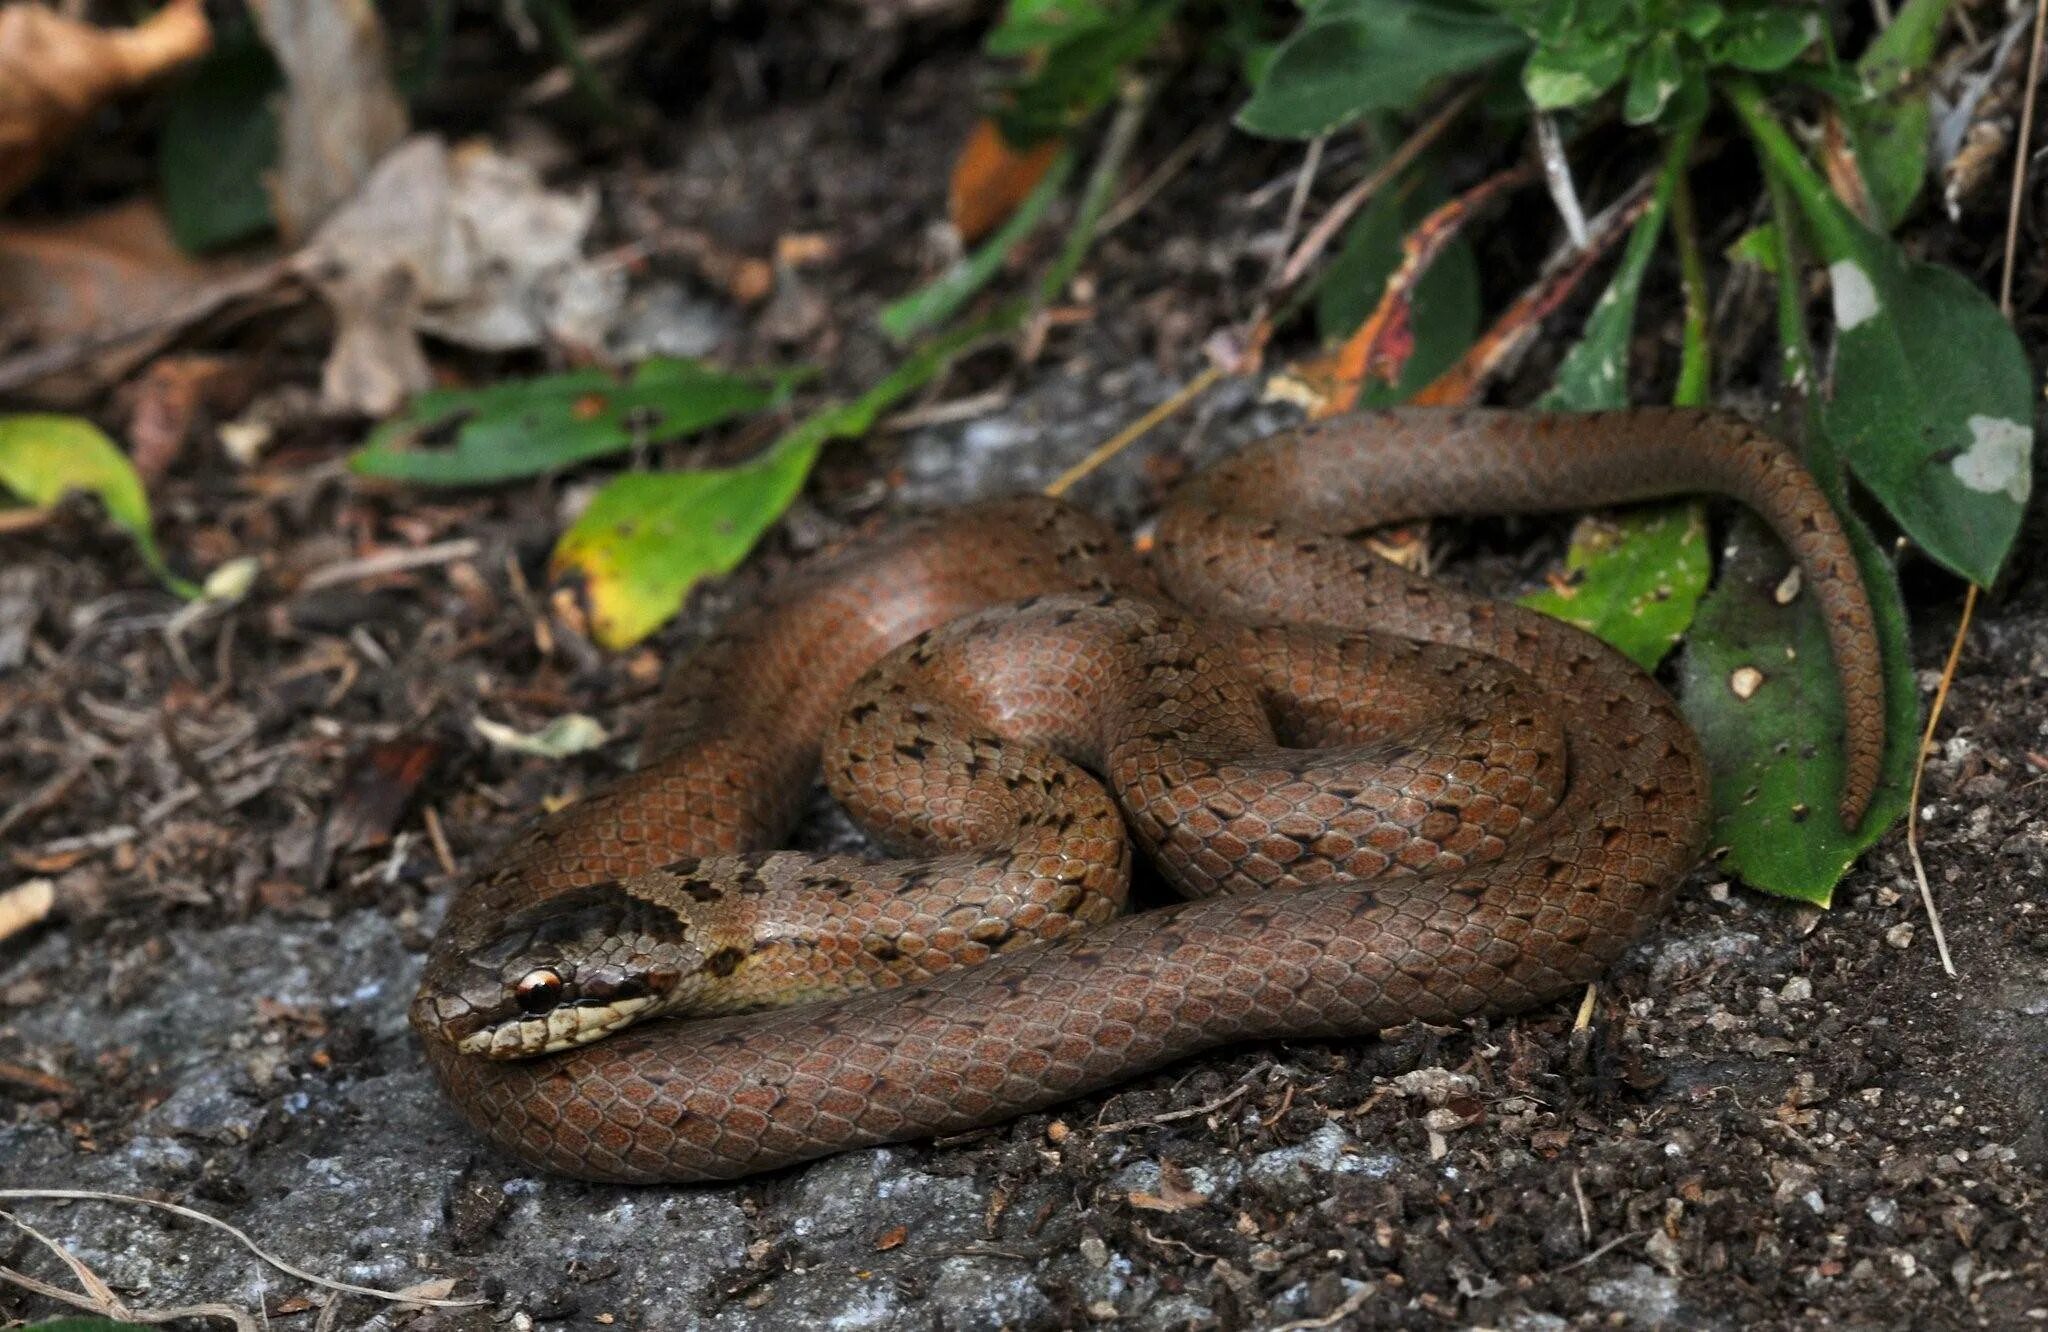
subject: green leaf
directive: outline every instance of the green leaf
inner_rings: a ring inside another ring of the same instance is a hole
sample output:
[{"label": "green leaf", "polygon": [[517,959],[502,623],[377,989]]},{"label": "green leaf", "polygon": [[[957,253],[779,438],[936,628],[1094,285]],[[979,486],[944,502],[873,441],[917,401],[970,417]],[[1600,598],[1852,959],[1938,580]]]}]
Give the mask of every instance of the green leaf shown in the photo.
[{"label": "green leaf", "polygon": [[1055,136],[1090,116],[1114,96],[1127,68],[1155,45],[1177,6],[1170,0],[1156,0],[1106,23],[1094,25],[1053,47],[1033,77],[1012,89],[1010,104],[996,115],[1005,137],[1013,146],[1027,146]]},{"label": "green leaf", "polygon": [[1909,259],[1893,241],[1864,227],[1835,197],[1766,108],[1759,91],[1732,80],[1729,93],[1767,164],[1796,200],[1828,265],[1837,334],[1833,398],[1824,409],[1826,430],[1850,466],[1914,541],[1945,566],[1981,585],[1990,585],[2011,548],[2030,492],[2035,380],[2016,335],[1986,295],[1959,273]]},{"label": "green leaf", "polygon": [[1821,34],[1820,15],[1809,9],[1759,6],[1732,13],[1706,44],[1711,60],[1753,72],[1773,72],[1784,68],[1798,58]]},{"label": "green leaf", "polygon": [[1774,222],[1763,222],[1744,231],[1725,250],[1725,256],[1730,262],[1754,264],[1768,274],[1776,274],[1779,258],[1780,244]]},{"label": "green leaf", "polygon": [[1842,780],[1843,704],[1821,617],[1809,595],[1782,606],[1777,595],[1788,569],[1788,556],[1761,521],[1745,513],[1732,528],[1720,578],[1701,606],[1678,669],[1683,709],[1701,737],[1711,774],[1717,820],[1713,843],[1724,867],[1760,890],[1827,905],[1835,884],[1860,853],[1878,840],[1904,810],[1919,731],[1904,613],[1895,574],[1859,521],[1845,519],[1873,605],[1885,664],[1887,744],[1880,784],[1858,830],[1845,831],[1836,812]]},{"label": "green leaf", "polygon": [[1867,99],[1845,103],[1843,111],[1863,177],[1884,230],[1895,227],[1910,208],[1925,180],[1930,120],[1929,94],[1918,78],[1932,58],[1936,39],[1951,0],[1908,0],[1857,62],[1857,70],[1871,93]]},{"label": "green leaf", "polygon": [[2034,377],[2015,334],[1988,298],[1969,280],[1951,270],[1907,259],[1891,241],[1861,228],[1845,215],[1830,272],[1837,330],[1834,396],[1824,411],[1829,432],[1838,440],[1851,467],[1913,539],[1948,568],[1984,586],[1994,580],[2016,537],[2032,483]]},{"label": "green leaf", "polygon": [[250,33],[228,40],[192,68],[170,93],[169,106],[159,140],[157,165],[167,219],[174,238],[187,251],[200,252],[246,240],[269,230],[274,222],[262,177],[276,164],[279,136],[272,101],[284,82],[270,51]]},{"label": "green leaf", "polygon": [[992,56],[1003,57],[1023,56],[1047,49],[1080,33],[1118,22],[1117,6],[1105,0],[1009,0],[1002,21],[988,34],[983,49]]},{"label": "green leaf", "polygon": [[812,413],[754,460],[734,467],[680,472],[621,475],[608,484],[558,542],[551,564],[556,577],[580,579],[595,638],[608,648],[630,647],[675,614],[701,579],[731,571],[796,497],[825,443],[866,433],[881,413],[940,374],[956,357],[1018,321],[1026,305],[1013,302],[985,319],[929,343],[859,398]]},{"label": "green leaf", "polygon": [[1685,75],[1676,35],[1667,31],[1656,36],[1637,52],[1631,64],[1629,82],[1624,101],[1624,117],[1629,124],[1644,125],[1656,121],[1684,83]]},{"label": "green leaf", "polygon": [[1642,283],[1696,135],[1697,122],[1689,120],[1671,135],[1665,151],[1665,159],[1651,204],[1636,223],[1610,283],[1591,314],[1579,341],[1571,348],[1560,365],[1554,387],[1539,401],[1546,409],[1580,411],[1620,408],[1627,405],[1629,382],[1629,342]]},{"label": "green leaf", "polygon": [[[657,359],[642,363],[623,384],[603,370],[589,369],[473,390],[436,390],[418,395],[405,414],[380,426],[350,461],[358,473],[431,485],[471,485],[507,480],[559,469],[649,443],[670,441],[780,402],[800,374],[727,373],[689,360]],[[427,438],[455,426],[453,448],[426,447]]]},{"label": "green leaf", "polygon": [[1065,183],[1072,166],[1072,154],[1062,152],[1043,178],[997,233],[973,253],[926,286],[890,304],[878,315],[878,324],[891,339],[900,342],[944,323],[970,298],[994,278],[1011,252],[1034,230]]},{"label": "green leaf", "polygon": [[1533,52],[1523,68],[1523,90],[1537,110],[1557,110],[1581,105],[1596,99],[1618,83],[1628,68],[1632,43],[1624,36],[1583,37],[1567,45],[1541,46]]},{"label": "green leaf", "polygon": [[1520,598],[1522,604],[1590,631],[1648,670],[1654,670],[1692,622],[1711,570],[1702,515],[1698,505],[1677,504],[1633,512],[1614,519],[1586,519],[1577,524],[1565,568],[1577,576],[1567,588],[1536,592]]},{"label": "green leaf", "polygon": [[1683,5],[1672,25],[1696,41],[1704,41],[1720,28],[1726,19],[1725,8],[1714,0],[1694,0]]},{"label": "green leaf", "polygon": [[[1462,240],[1453,241],[1419,279],[1412,303],[1413,348],[1396,384],[1368,383],[1360,397],[1360,407],[1384,406],[1406,400],[1456,362],[1478,334],[1481,315],[1478,268],[1470,246]],[[1441,191],[1406,190],[1404,198],[1385,193],[1350,224],[1342,250],[1319,282],[1316,307],[1318,330],[1326,341],[1344,338],[1362,324],[1381,298],[1387,280],[1401,260],[1401,241],[1407,228],[1420,221],[1439,198]]]},{"label": "green leaf", "polygon": [[1277,138],[1314,138],[1376,110],[1410,110],[1441,79],[1472,71],[1527,47],[1525,36],[1493,13],[1422,0],[1327,0],[1308,14],[1301,27],[1283,43],[1236,123],[1250,133]]},{"label": "green leaf", "polygon": [[148,501],[142,482],[125,456],[108,436],[86,420],[61,415],[0,415],[0,486],[31,504],[48,507],[74,491],[96,495],[111,520],[130,534],[147,566],[169,590],[186,599],[198,596],[198,586],[171,573],[154,538]]},{"label": "green leaf", "polygon": [[[1846,484],[1834,445],[1809,408],[1805,462],[1842,519],[1873,607],[1885,690],[1886,748],[1872,802],[1854,834],[1842,827],[1837,813],[1842,779],[1843,705],[1821,618],[1810,595],[1781,599],[1789,563],[1775,539],[1752,514],[1739,518],[1723,577],[1703,603],[1698,630],[1681,665],[1681,699],[1700,735],[1711,772],[1718,823],[1716,837],[1730,868],[1758,888],[1824,903],[1850,862],[1885,832],[1904,809],[1920,729],[1904,611],[1894,570],[1847,504]],[[1795,233],[1791,193],[1771,151],[1765,158],[1765,176],[1772,203],[1780,330],[1788,383],[1810,383],[1812,366],[1804,331],[1802,279],[1790,243]],[[1753,87],[1737,83],[1730,97],[1747,121],[1761,104]]]}]

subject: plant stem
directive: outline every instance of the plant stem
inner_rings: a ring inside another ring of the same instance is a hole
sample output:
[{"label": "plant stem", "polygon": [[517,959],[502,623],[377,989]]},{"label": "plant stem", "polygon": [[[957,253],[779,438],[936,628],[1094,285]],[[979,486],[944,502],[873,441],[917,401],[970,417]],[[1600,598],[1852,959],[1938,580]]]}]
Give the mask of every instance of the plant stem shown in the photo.
[{"label": "plant stem", "polygon": [[1679,256],[1683,307],[1681,362],[1673,403],[1680,406],[1700,406],[1708,400],[1711,386],[1711,356],[1708,335],[1708,296],[1706,276],[1697,235],[1695,210],[1687,176],[1681,164],[1675,180],[1672,197],[1672,237]]}]

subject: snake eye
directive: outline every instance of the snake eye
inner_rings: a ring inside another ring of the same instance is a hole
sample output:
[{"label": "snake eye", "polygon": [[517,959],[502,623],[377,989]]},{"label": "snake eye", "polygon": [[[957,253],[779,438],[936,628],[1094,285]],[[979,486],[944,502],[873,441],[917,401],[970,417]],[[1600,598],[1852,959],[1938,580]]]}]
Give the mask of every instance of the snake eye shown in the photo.
[{"label": "snake eye", "polygon": [[527,1013],[541,1013],[555,1006],[562,994],[563,981],[557,973],[544,967],[529,972],[514,986],[514,994],[520,1008]]}]

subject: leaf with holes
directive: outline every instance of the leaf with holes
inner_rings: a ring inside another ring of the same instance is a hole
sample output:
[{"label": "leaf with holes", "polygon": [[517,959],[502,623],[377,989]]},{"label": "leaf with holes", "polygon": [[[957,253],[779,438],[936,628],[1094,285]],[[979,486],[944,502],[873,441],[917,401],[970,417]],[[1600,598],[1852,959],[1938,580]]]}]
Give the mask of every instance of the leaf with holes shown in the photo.
[{"label": "leaf with holes", "polygon": [[[690,360],[660,359],[644,362],[623,383],[603,370],[589,369],[473,390],[434,390],[417,396],[405,414],[379,427],[350,462],[362,474],[432,485],[472,485],[509,480],[560,469],[650,443],[670,441],[778,404],[804,372],[729,373]],[[434,446],[429,440],[452,429],[453,447]]]},{"label": "leaf with holes", "polygon": [[1904,810],[1919,727],[1904,616],[1895,573],[1859,522],[1847,521],[1872,602],[1885,666],[1887,743],[1879,788],[1857,831],[1844,829],[1836,812],[1843,772],[1843,703],[1821,616],[1809,595],[1783,600],[1790,564],[1784,549],[1758,519],[1744,513],[1730,529],[1719,580],[1703,602],[1680,663],[1680,695],[1685,713],[1700,735],[1710,765],[1717,822],[1712,842],[1721,864],[1757,889],[1827,905],[1836,882],[1861,853],[1880,838]]}]

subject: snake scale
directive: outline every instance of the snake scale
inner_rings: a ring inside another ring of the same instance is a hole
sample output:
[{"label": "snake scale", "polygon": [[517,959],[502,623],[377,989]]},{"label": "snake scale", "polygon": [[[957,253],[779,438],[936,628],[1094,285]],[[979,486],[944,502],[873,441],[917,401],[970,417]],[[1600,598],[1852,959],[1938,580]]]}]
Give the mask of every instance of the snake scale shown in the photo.
[{"label": "snake scale", "polygon": [[[1824,618],[1845,697],[1843,819],[1853,827],[1872,796],[1884,739],[1879,663],[1869,602],[1838,519],[1788,450],[1730,414],[1663,409],[1580,415],[1400,409],[1351,416],[1274,435],[1186,482],[1165,503],[1148,563],[1087,513],[1046,498],[993,501],[906,523],[775,588],[672,671],[630,776],[535,823],[459,892],[433,946],[411,1017],[446,1094],[483,1135],[533,1168],[600,1181],[695,1181],[734,1177],[862,1145],[961,1131],[1052,1104],[1228,1041],[1367,1034],[1416,1019],[1442,1023],[1544,1003],[1596,977],[1659,912],[1703,850],[1710,821],[1706,773],[1694,735],[1653,679],[1577,628],[1448,588],[1381,560],[1348,534],[1434,514],[1544,511],[1698,492],[1728,493],[1761,513],[1788,546]],[[822,763],[829,790],[899,858],[880,862],[779,850]],[[1135,844],[1190,901],[1124,916]]]}]

